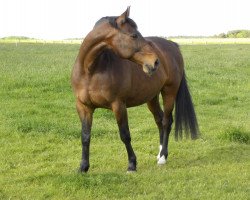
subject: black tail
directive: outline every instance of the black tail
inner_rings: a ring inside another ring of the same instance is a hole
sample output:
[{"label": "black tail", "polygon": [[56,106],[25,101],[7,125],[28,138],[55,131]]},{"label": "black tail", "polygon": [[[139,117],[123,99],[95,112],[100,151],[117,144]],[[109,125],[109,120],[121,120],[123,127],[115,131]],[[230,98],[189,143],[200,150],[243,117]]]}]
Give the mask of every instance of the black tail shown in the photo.
[{"label": "black tail", "polygon": [[185,75],[185,73],[184,72],[183,76],[178,92],[176,99],[175,108],[175,137],[178,141],[178,138],[182,138],[183,136],[183,131],[185,131],[186,136],[190,136],[188,135],[191,134],[191,138],[194,139],[198,138],[199,131],[196,116],[193,105],[191,96],[188,87]]}]

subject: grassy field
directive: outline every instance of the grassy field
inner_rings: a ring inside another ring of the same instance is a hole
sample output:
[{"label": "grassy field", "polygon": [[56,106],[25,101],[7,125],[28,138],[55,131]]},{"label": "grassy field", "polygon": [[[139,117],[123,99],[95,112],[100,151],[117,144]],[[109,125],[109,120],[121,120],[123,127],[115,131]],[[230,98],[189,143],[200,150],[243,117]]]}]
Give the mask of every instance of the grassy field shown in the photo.
[{"label": "grassy field", "polygon": [[165,166],[157,167],[156,156],[158,152],[158,132],[152,116],[144,105],[129,109],[129,120],[133,146],[138,158],[138,172],[133,174],[126,174],[127,160],[126,150],[119,138],[117,126],[112,113],[106,110],[99,109],[95,112],[92,132],[90,170],[88,174],[81,175],[77,173],[81,155],[80,130],[80,124],[75,110],[74,99],[70,85],[70,76],[72,65],[79,49],[79,44],[37,44],[21,43],[17,45],[13,43],[0,43],[0,173],[0,199],[134,199],[250,199],[250,114],[250,45],[187,45],[181,46],[186,65],[186,71],[201,130],[202,137],[195,141],[185,140],[176,142],[171,134],[169,160]]}]

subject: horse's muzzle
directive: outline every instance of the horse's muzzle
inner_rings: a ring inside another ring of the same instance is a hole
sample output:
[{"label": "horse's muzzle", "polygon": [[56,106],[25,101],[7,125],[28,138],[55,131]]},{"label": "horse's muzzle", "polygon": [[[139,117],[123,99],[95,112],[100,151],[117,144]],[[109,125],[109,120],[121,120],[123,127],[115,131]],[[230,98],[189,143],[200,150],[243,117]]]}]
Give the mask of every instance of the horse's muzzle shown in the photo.
[{"label": "horse's muzzle", "polygon": [[149,75],[151,76],[157,69],[159,65],[160,64],[159,59],[156,59],[153,65],[148,64],[144,64],[143,67],[143,71]]}]

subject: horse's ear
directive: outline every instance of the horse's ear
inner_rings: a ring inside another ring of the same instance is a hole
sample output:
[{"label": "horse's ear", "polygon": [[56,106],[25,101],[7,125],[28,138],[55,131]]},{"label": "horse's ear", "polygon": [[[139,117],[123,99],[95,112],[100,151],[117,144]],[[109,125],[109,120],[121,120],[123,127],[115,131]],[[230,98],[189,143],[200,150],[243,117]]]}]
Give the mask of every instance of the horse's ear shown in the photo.
[{"label": "horse's ear", "polygon": [[128,6],[125,12],[119,16],[116,20],[117,24],[120,25],[121,25],[126,22],[126,20],[129,16],[130,10],[130,6]]}]

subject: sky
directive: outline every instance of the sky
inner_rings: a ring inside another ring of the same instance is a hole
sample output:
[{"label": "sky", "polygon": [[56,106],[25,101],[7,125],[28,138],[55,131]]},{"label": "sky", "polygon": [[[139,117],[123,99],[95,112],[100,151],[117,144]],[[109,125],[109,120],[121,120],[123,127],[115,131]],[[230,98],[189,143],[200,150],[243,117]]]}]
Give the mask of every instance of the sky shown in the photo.
[{"label": "sky", "polygon": [[241,29],[250,29],[250,0],[0,0],[0,38],[8,36],[24,36],[41,39],[54,39],[83,38],[93,27],[96,21],[105,16],[117,16],[121,14],[126,10],[127,6],[131,6],[130,13],[130,17],[137,23],[139,31],[145,36],[179,36],[183,35],[188,36],[209,36],[232,30]]}]

